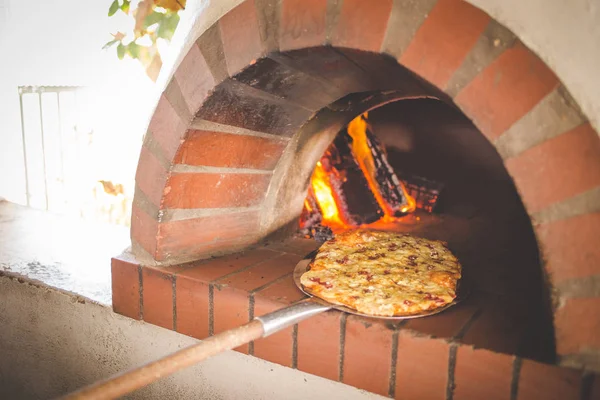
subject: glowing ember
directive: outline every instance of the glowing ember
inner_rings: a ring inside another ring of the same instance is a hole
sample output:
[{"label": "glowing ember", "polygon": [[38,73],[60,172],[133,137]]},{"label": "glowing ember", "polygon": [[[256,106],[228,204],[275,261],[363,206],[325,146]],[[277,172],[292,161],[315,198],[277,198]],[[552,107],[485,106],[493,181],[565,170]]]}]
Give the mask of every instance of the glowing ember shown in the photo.
[{"label": "glowing ember", "polygon": [[[368,134],[367,114],[365,113],[351,121],[347,126],[348,144],[346,151],[349,158],[353,159],[352,163],[360,167],[366,186],[361,186],[351,191],[359,190],[370,191],[374,199],[373,207],[378,208],[375,218],[379,215],[379,221],[393,221],[406,214],[414,211],[416,207],[416,202],[408,193],[402,182],[398,179],[388,163],[383,147],[370,131]],[[348,213],[348,198],[354,193],[338,193],[341,186],[348,184],[348,171],[339,171],[330,163],[338,160],[342,151],[338,148],[332,151],[331,147],[317,164],[311,179],[311,190],[309,194],[311,201],[307,198],[303,212],[306,216],[314,212],[315,207],[319,209],[322,219],[320,223],[337,231],[362,225],[353,222]],[[356,206],[357,202],[353,200],[352,204]],[[340,197],[345,198],[345,202]]]}]

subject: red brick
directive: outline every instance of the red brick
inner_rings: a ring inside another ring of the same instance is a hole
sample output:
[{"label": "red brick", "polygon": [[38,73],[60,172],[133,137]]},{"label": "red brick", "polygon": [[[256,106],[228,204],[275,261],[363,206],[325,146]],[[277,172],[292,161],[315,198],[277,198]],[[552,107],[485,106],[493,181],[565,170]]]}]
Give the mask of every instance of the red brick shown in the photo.
[{"label": "red brick", "polygon": [[400,59],[399,62],[440,88],[444,88],[454,73],[459,67],[486,27],[490,19],[488,15],[475,7],[461,0],[439,0],[417,32],[414,38]]},{"label": "red brick", "polygon": [[456,96],[455,101],[467,116],[471,118],[484,135],[491,140],[495,139],[529,111],[559,84],[558,80],[543,62],[521,43],[517,43],[502,54]]},{"label": "red brick", "polygon": [[227,208],[256,206],[262,203],[271,179],[271,174],[254,174],[232,173],[223,174],[215,173],[173,173],[170,177],[163,202],[165,208]]},{"label": "red brick", "polygon": [[576,353],[586,348],[600,350],[600,316],[600,298],[573,298],[566,301],[565,305],[559,308],[555,313],[555,323],[556,333],[557,353],[563,355]]},{"label": "red brick", "polygon": [[386,328],[384,322],[374,319],[368,319],[350,315],[347,320],[345,338],[343,375],[343,383],[385,396],[388,396],[391,370],[392,331]]},{"label": "red brick", "polygon": [[[249,301],[248,292],[225,287],[221,288],[215,286],[213,293],[214,321],[214,334],[220,333],[230,329],[236,328],[249,322]],[[235,349],[236,350],[246,354],[248,353],[248,345],[245,344]]]},{"label": "red brick", "polygon": [[554,203],[564,200],[600,185],[600,140],[597,134],[590,125],[586,123],[568,132],[548,140],[522,153],[516,157],[506,160],[505,164],[509,172],[513,177],[529,213],[539,211]]},{"label": "red brick", "polygon": [[525,359],[522,364],[519,380],[517,400],[535,400],[539,399],[550,400],[556,400],[579,399],[579,395],[581,382],[581,373],[567,368],[544,364]]},{"label": "red brick", "polygon": [[160,206],[165,185],[167,180],[168,172],[149,149],[144,146],[142,146],[135,179],[138,187],[155,206]]},{"label": "red brick", "polygon": [[143,267],[142,272],[143,300],[143,318],[146,322],[173,330],[173,278],[171,274],[165,271],[148,267]]},{"label": "red brick", "polygon": [[[268,286],[254,295],[254,316],[260,316],[287,306],[304,298],[304,295],[295,285],[290,275],[289,279],[285,278]],[[272,335],[266,338],[254,342],[254,355],[261,358],[287,366],[292,366],[292,328],[290,327]]]},{"label": "red brick", "polygon": [[274,301],[283,305],[288,305],[296,302],[306,297],[306,296],[295,284],[291,275],[289,279],[283,279],[270,285],[264,289],[256,293],[254,297],[263,297],[272,301]]},{"label": "red brick", "polygon": [[180,148],[174,163],[190,165],[235,168],[249,168],[265,170],[273,170],[286,146],[286,142],[259,137],[206,131],[192,130],[188,132],[187,139]]},{"label": "red brick", "polygon": [[156,237],[158,233],[158,222],[144,211],[137,207],[135,203],[132,206],[131,233],[131,238],[136,242],[153,257],[156,255],[157,242]]},{"label": "red brick", "polygon": [[455,371],[455,380],[454,399],[479,399],[494,400],[498,399],[506,400],[510,399],[513,363],[513,357],[496,353],[482,349],[476,350],[466,346],[458,346]]},{"label": "red brick", "polygon": [[259,222],[259,211],[254,211],[215,215],[190,219],[166,222],[160,225],[160,235],[156,259],[165,260],[170,258],[187,259],[192,259],[209,254],[219,248],[226,251],[228,246],[243,244],[252,245]]},{"label": "red brick", "polygon": [[[252,291],[292,272],[297,264],[297,257],[293,255],[284,254],[261,262],[250,268],[217,281],[221,285],[227,285],[241,290]],[[290,280],[292,280],[290,275]]]},{"label": "red brick", "polygon": [[462,339],[462,342],[504,353],[513,354],[517,351],[519,344],[523,341],[525,332],[530,318],[529,309],[525,308],[522,301],[507,296],[501,298],[494,304],[488,304],[483,310],[481,314],[472,324]]},{"label": "red brick", "polygon": [[297,343],[298,347],[297,364],[297,368],[302,371],[336,381],[339,379],[340,347],[340,321],[342,313],[335,311],[328,311],[305,320],[298,325]]},{"label": "red brick", "polygon": [[127,317],[139,320],[141,318],[140,311],[140,287],[139,264],[127,260],[121,256],[111,259],[112,298],[113,311]]},{"label": "red brick", "polygon": [[[289,327],[271,335],[265,338],[260,339],[254,342],[254,356],[288,367],[292,367],[293,347],[293,328]],[[255,296],[254,313],[255,316],[259,316],[264,315],[282,308],[281,304],[272,301],[267,298]]]},{"label": "red brick", "polygon": [[186,130],[186,124],[181,119],[174,108],[170,103],[164,93],[160,98],[156,108],[150,121],[148,129],[151,133],[153,138],[158,142],[166,158],[171,160],[175,154],[182,140]]},{"label": "red brick", "polygon": [[221,18],[219,22],[228,72],[232,76],[263,55],[263,50],[261,42],[254,0],[246,0]]},{"label": "red brick", "polygon": [[467,299],[459,305],[453,307],[439,314],[424,318],[417,318],[409,320],[405,328],[438,338],[451,338],[458,334],[463,327],[479,309],[486,305],[490,301],[489,296],[480,292],[476,292],[469,295]]},{"label": "red brick", "polygon": [[259,248],[220,257],[195,263],[189,267],[181,270],[178,275],[198,281],[208,283],[213,281],[238,270],[277,256],[281,253]]},{"label": "red brick", "polygon": [[280,243],[275,243],[268,245],[271,249],[295,254],[299,256],[298,261],[300,261],[304,256],[320,247],[319,243],[312,239],[296,238],[292,238]]},{"label": "red brick", "polygon": [[282,6],[282,14],[280,24],[280,50],[285,51],[302,48],[319,46],[325,43],[326,39],[326,18],[327,0],[284,0]]},{"label": "red brick", "polygon": [[188,277],[184,275],[178,275],[176,278],[176,328],[177,332],[199,339],[203,339],[209,336],[209,286],[205,283]]},{"label": "red brick", "polygon": [[398,356],[396,366],[396,380],[395,399],[437,399],[444,400],[446,397],[447,379],[449,359],[449,346],[445,341],[415,336],[405,331],[401,331],[399,335],[398,348]]},{"label": "red brick", "polygon": [[190,49],[178,67],[174,74],[181,91],[191,114],[195,114],[201,106],[209,91],[214,87],[215,83],[213,76],[198,46],[195,43]]},{"label": "red brick", "polygon": [[345,47],[378,52],[381,47],[387,26],[392,6],[392,0],[381,0],[374,2],[366,2],[362,0],[344,0],[338,22],[332,34],[332,43],[334,46]]},{"label": "red brick", "polygon": [[598,238],[600,238],[600,213],[583,215],[539,225],[536,228],[538,239],[541,243],[546,266],[551,275],[552,281],[556,284],[568,279],[586,277],[596,274],[600,274],[600,246],[598,246]]}]

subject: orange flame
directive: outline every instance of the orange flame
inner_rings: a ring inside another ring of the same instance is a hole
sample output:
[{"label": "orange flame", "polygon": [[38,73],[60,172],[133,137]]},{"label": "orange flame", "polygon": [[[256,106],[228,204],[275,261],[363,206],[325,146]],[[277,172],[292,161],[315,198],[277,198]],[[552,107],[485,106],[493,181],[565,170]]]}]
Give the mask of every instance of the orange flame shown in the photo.
[{"label": "orange flame", "polygon": [[[392,221],[397,219],[394,215],[395,211],[383,197],[376,178],[376,168],[372,153],[368,143],[367,134],[367,112],[350,121],[347,128],[348,133],[352,138],[352,152],[360,167],[363,172],[369,187],[381,209],[383,210],[384,216],[379,220],[388,221]],[[335,195],[330,185],[330,181],[328,173],[320,161],[318,161],[311,179],[311,184],[318,204],[321,210],[323,220],[322,223],[334,229],[348,226],[339,210]],[[402,182],[398,181],[397,184],[406,198],[407,204],[400,210],[403,214],[413,212],[416,208],[416,201],[408,193]],[[308,201],[305,201],[305,208],[309,211],[313,210]]]},{"label": "orange flame", "polygon": [[339,225],[345,225],[341,218],[337,204],[332,190],[330,186],[328,175],[321,162],[318,161],[311,180],[311,184],[317,200],[322,212],[323,221]]}]

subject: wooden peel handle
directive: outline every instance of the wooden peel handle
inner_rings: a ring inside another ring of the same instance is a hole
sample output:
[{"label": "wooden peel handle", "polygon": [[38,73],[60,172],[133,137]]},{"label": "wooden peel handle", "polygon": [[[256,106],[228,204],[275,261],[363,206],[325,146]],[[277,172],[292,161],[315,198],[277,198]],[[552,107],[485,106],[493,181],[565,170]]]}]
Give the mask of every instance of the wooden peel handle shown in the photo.
[{"label": "wooden peel handle", "polygon": [[91,385],[63,397],[64,400],[83,399],[114,399],[143,387],[159,379],[204,360],[214,355],[250,342],[263,336],[264,331],[262,321],[254,320],[249,323],[238,328],[220,333],[206,339],[199,343],[183,349],[177,352],[145,365]]}]

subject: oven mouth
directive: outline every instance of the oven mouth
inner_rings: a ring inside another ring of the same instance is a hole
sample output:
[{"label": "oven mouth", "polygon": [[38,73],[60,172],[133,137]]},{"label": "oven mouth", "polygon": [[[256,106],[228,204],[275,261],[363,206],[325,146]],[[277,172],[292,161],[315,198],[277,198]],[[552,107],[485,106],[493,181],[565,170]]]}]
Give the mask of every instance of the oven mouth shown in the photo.
[{"label": "oven mouth", "polygon": [[[351,122],[340,129],[317,163],[310,179],[302,213],[297,222],[297,235],[322,242],[345,230],[361,228],[399,232],[447,242],[463,266],[463,275],[475,292],[493,296],[508,297],[523,304],[524,314],[536,320],[535,324],[526,323],[519,315],[510,324],[526,324],[526,336],[539,338],[540,346],[522,349],[532,358],[550,361],[554,359],[554,340],[549,299],[545,298],[545,286],[536,239],[527,213],[499,155],[474,125],[456,109],[437,99],[421,98],[392,101],[357,114]],[[355,151],[357,134],[349,134],[358,119],[365,134],[373,136],[366,147],[372,166],[374,161],[383,171],[370,170],[360,158],[366,154]],[[398,211],[390,215],[383,210],[381,196],[390,199],[389,193],[373,195],[373,191],[385,186],[388,190],[391,182],[396,182],[390,208]],[[509,331],[505,331],[507,341],[516,340]],[[358,177],[363,181],[349,182]],[[364,198],[371,200],[365,207]],[[370,181],[365,174],[371,174]]]}]

